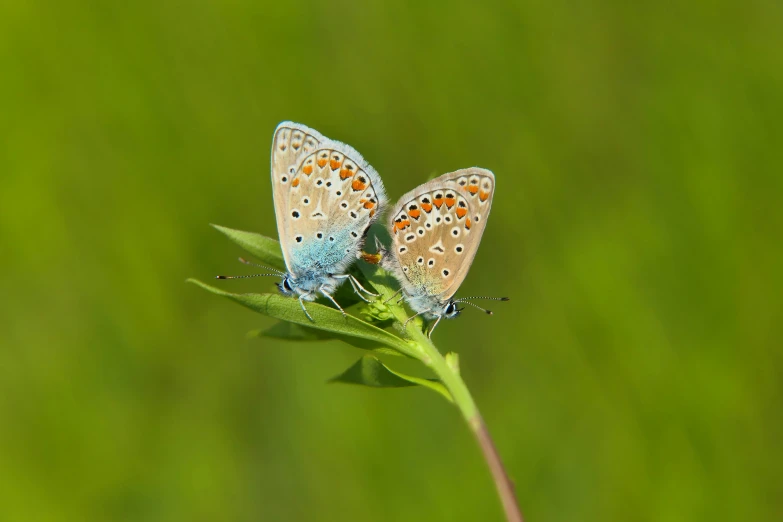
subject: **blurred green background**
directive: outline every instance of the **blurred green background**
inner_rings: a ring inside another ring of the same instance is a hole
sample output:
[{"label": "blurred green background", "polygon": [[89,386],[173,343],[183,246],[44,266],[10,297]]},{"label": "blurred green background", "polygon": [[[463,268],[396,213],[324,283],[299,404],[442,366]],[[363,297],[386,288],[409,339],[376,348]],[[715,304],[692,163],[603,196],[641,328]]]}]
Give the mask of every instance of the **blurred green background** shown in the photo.
[{"label": "blurred green background", "polygon": [[[783,356],[780,346],[782,316],[783,8],[779,2],[438,2],[107,2],[83,0],[74,2],[5,2],[0,10],[0,246],[0,519],[4,521],[500,521],[502,512],[480,452],[456,410],[425,389],[373,390],[324,383],[359,358],[360,351],[335,343],[308,345],[245,339],[245,333],[272,321],[184,283],[185,278],[249,272],[235,261],[240,250],[207,225],[211,222],[276,237],[268,172],[272,130],[283,119],[298,121],[355,146],[379,170],[393,200],[434,174],[474,165],[494,170],[499,188],[481,248],[460,295],[511,295],[490,318],[472,310],[438,328],[437,345],[460,353],[464,373],[518,489],[522,509],[530,521],[619,520],[659,521],[770,520],[783,518]],[[272,291],[272,280],[224,282],[231,291]]]}]

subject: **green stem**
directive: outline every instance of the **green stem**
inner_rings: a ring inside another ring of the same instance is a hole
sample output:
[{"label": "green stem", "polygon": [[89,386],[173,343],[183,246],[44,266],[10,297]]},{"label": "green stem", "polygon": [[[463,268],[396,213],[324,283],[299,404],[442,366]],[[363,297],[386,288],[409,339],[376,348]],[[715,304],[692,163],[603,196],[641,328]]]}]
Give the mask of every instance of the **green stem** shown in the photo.
[{"label": "green stem", "polygon": [[419,344],[425,356],[423,362],[430,367],[447,388],[478,442],[493,478],[508,522],[524,522],[514,490],[514,485],[508,476],[485,423],[467,387],[461,377],[457,369],[450,367],[445,359],[431,341],[422,332],[418,323],[408,330]]},{"label": "green stem", "polygon": [[[410,341],[397,349],[421,361],[433,371],[449,391],[456,405],[467,422],[481,449],[495,483],[508,522],[524,522],[516,497],[513,483],[508,476],[486,426],[475,403],[456,366],[453,369],[432,342],[423,332],[421,318],[410,322],[406,330],[408,340]],[[374,279],[380,276],[377,270],[368,275],[374,283],[373,285],[382,295],[381,299],[385,302],[393,299],[395,294],[381,281]],[[403,307],[391,305],[389,309],[400,325],[407,324],[407,315]]]}]

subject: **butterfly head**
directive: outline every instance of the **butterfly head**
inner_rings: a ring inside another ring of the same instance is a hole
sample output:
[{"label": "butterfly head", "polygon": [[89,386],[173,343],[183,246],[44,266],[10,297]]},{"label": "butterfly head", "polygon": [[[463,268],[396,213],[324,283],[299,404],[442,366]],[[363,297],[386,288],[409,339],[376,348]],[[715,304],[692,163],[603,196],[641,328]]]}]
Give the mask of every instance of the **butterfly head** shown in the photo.
[{"label": "butterfly head", "polygon": [[277,283],[277,287],[282,294],[288,296],[297,295],[295,290],[296,286],[294,280],[290,274],[286,274],[280,283]]},{"label": "butterfly head", "polygon": [[306,300],[315,300],[317,293],[323,293],[332,294],[336,289],[339,284],[339,280],[332,275],[313,271],[295,276],[290,273],[282,275],[282,280],[276,285],[281,293],[286,296],[301,297]]},{"label": "butterfly head", "polygon": [[457,306],[457,303],[453,300],[449,300],[444,307],[442,311],[442,316],[448,319],[457,318],[464,309]]}]

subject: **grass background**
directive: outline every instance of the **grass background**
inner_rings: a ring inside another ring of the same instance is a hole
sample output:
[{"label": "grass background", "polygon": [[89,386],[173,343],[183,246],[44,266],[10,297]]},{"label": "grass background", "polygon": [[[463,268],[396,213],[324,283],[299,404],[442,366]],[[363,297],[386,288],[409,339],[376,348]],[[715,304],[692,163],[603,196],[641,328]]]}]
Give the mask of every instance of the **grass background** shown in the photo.
[{"label": "grass background", "polygon": [[[286,344],[243,337],[270,321],[182,282],[187,278],[248,271],[234,260],[240,251],[206,225],[212,222],[276,237],[268,171],[272,130],[279,121],[292,118],[355,146],[379,170],[393,199],[435,174],[477,164],[495,171],[499,188],[482,246],[460,294],[512,295],[491,318],[471,311],[439,328],[435,338],[442,350],[459,351],[465,377],[496,439],[529,520],[758,521],[783,517],[781,290],[783,58],[783,9],[779,2],[467,2],[172,2],[32,1],[0,6],[0,270],[0,519],[7,521],[295,521],[499,520],[502,515],[491,480],[473,440],[456,411],[427,390],[367,390],[324,383],[359,358],[359,351],[339,344]],[[224,282],[228,290],[272,291],[272,280]]]}]

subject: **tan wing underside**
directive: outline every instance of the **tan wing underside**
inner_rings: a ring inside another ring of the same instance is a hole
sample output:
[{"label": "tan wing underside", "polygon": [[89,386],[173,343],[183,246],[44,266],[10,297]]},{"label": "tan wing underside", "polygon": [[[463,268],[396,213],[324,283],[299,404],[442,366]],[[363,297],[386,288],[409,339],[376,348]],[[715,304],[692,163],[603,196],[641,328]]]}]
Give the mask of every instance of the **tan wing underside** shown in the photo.
[{"label": "tan wing underside", "polygon": [[276,222],[284,258],[289,271],[292,266],[290,251],[283,240],[286,227],[286,221],[289,198],[290,185],[299,169],[303,160],[317,149],[319,144],[327,140],[319,133],[302,125],[286,122],[277,127],[273,140],[271,174]]},{"label": "tan wing underside", "polygon": [[[370,175],[352,159],[342,152],[331,149],[320,149],[304,159],[302,164],[291,183],[287,204],[288,214],[285,219],[286,235],[291,249],[317,241],[323,241],[323,246],[316,249],[324,261],[348,258],[352,261],[363,240],[364,233],[378,210],[379,198]],[[303,259],[307,265],[308,255],[299,255],[296,260]],[[307,266],[289,267],[293,270],[309,268]],[[298,213],[299,217],[294,219],[294,213]]]},{"label": "tan wing underside", "polygon": [[446,174],[425,184],[402,197],[391,214],[389,227],[393,240],[393,252],[409,285],[406,289],[410,293],[437,296],[445,300],[453,296],[466,276],[478,248],[490,210],[494,191],[494,177],[491,172],[483,169],[473,168]]}]

